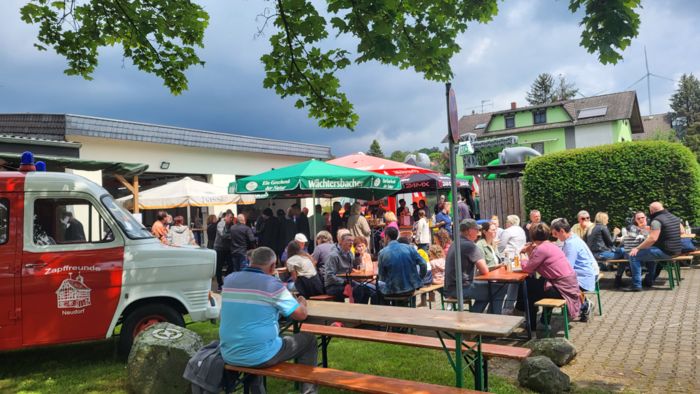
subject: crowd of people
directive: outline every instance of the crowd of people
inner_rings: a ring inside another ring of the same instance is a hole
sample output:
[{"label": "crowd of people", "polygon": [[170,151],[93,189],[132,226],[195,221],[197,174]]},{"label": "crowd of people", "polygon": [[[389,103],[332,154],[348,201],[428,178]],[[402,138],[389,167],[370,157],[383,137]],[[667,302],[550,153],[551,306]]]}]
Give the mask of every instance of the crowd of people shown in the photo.
[{"label": "crowd of people", "polygon": [[[556,218],[546,225],[539,210],[531,210],[528,222],[521,224],[518,215],[508,215],[502,229],[497,216],[478,222],[471,218],[471,210],[462,198],[458,200],[458,219],[453,221],[450,203],[441,196],[433,210],[428,209],[424,199],[409,206],[401,199],[396,211],[372,211],[373,216],[379,214],[384,218],[378,232],[376,223],[370,226],[367,205],[334,203],[328,215],[322,215],[320,206],[315,206],[316,233],[313,237],[307,211],[294,204],[286,211],[266,208],[253,224],[244,213],[234,216],[230,210],[219,216],[209,216],[207,225],[208,245],[217,252],[216,280],[220,291],[224,284],[224,274],[241,271],[248,266],[252,249],[265,246],[275,253],[277,267],[287,267],[287,288],[307,298],[325,293],[340,303],[347,298],[360,303],[381,303],[383,298],[407,297],[420,287],[433,284],[444,285],[443,292],[446,297],[456,297],[455,251],[452,242],[452,231],[459,231],[463,297],[473,301],[471,311],[499,313],[511,314],[528,307],[534,317],[535,302],[544,297],[565,298],[571,318],[586,322],[595,306],[584,294],[595,291],[600,269],[608,269],[607,260],[629,258],[630,285],[624,290],[637,291],[652,285],[657,272],[655,261],[674,256],[693,247],[680,237],[683,227],[679,219],[664,209],[661,203],[655,202],[649,206],[650,221],[643,212],[636,212],[631,224],[622,230],[608,228],[608,214],[599,211],[593,219],[585,209],[579,212],[573,226],[564,218]],[[520,258],[523,272],[539,273],[539,278],[531,277],[522,285],[506,284],[490,292],[486,282],[474,278],[511,262]],[[152,228],[154,236],[169,244],[194,244],[192,233],[182,222],[182,217],[171,218],[162,211]],[[349,280],[352,273],[377,276],[373,283]],[[626,264],[619,264],[615,277],[615,287],[622,287]],[[522,286],[527,286],[529,305],[522,303]],[[376,234],[380,239],[379,246],[372,246],[372,237]],[[641,279],[643,264],[647,271],[645,279]],[[531,328],[536,328],[537,320],[531,318]]]},{"label": "crowd of people", "polygon": [[[358,204],[346,208],[347,222],[334,206],[329,225],[317,233],[312,242],[301,232],[295,233],[280,255],[272,247],[260,246],[247,253],[250,266],[235,266],[234,270],[242,270],[223,279],[224,301],[221,328],[222,354],[226,362],[237,365],[263,367],[294,358],[307,365],[316,365],[316,343],[312,335],[301,334],[279,337],[278,314],[295,319],[306,318],[306,299],[316,294],[328,294],[337,302],[380,303],[384,297],[412,297],[415,290],[428,284],[443,284],[444,297],[457,296],[456,250],[446,225],[452,223],[447,202],[440,202],[436,209],[442,215],[425,231],[425,219],[429,214],[424,203],[417,205],[417,214],[401,203],[398,212],[384,212],[383,248],[375,252],[376,262],[370,252],[367,236],[369,227]],[[535,303],[542,298],[560,298],[566,301],[570,317],[585,322],[595,306],[585,297],[585,293],[594,291],[601,267],[605,268],[607,259],[629,258],[633,283],[626,290],[638,291],[644,286],[651,286],[656,275],[655,260],[677,256],[686,246],[681,239],[682,221],[654,201],[649,207],[649,221],[644,212],[636,212],[631,224],[623,230],[608,229],[608,215],[599,211],[592,222],[587,211],[580,211],[573,227],[566,218],[555,218],[547,225],[538,210],[531,211],[527,222],[521,225],[518,215],[508,215],[502,230],[497,217],[477,223],[472,217],[458,218],[459,237],[462,295],[473,302],[471,312],[485,312],[509,314],[529,310],[531,329],[536,329],[538,321]],[[519,259],[521,271],[532,274],[521,284],[505,284],[489,291],[487,283],[474,278]],[[230,225],[230,233],[239,231],[246,236],[240,238],[250,248],[261,243],[260,232],[236,230],[236,225]],[[289,285],[275,278],[279,264],[285,264],[298,296],[294,297]],[[411,236],[404,232],[405,227],[396,224],[407,210],[415,217]],[[352,272],[376,275],[375,283],[360,283],[349,279]],[[232,214],[226,214],[218,224],[215,245],[230,241],[219,240],[220,228],[233,223]],[[302,392],[317,392],[314,385],[304,385]],[[623,271],[617,271],[616,283],[621,286]],[[521,296],[525,287],[529,295],[527,305]],[[265,302],[249,302],[252,293]],[[647,277],[641,280],[642,264],[646,265]],[[238,225],[245,225],[245,218],[238,217]]]}]

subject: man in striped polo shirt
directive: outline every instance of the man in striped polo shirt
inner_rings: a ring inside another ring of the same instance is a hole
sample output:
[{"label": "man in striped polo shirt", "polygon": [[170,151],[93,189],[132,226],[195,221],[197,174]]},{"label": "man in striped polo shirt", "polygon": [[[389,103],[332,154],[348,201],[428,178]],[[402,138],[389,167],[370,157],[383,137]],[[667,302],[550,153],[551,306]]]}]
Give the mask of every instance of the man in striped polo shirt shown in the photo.
[{"label": "man in striped polo shirt", "polygon": [[[271,248],[261,247],[253,251],[250,266],[225,278],[223,287],[220,332],[221,352],[226,363],[239,366],[265,368],[295,358],[303,365],[317,366],[316,338],[313,334],[303,333],[280,337],[278,321],[280,315],[301,321],[307,318],[306,300],[300,296],[295,299],[283,284],[274,276],[276,256]],[[256,377],[251,383],[251,393],[265,393],[262,377]],[[301,393],[317,393],[317,386],[309,384],[302,384]]]}]

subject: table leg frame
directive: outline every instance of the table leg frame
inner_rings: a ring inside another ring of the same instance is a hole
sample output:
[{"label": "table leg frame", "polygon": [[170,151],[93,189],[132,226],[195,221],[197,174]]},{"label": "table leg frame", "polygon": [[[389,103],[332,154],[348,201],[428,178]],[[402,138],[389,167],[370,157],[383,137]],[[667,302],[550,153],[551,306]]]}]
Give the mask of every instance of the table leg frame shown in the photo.
[{"label": "table leg frame", "polygon": [[[451,356],[451,352],[445,345],[441,332],[437,331],[437,334],[443,346],[443,350],[446,354],[455,373],[455,387],[463,387],[463,374],[465,368],[469,368],[474,376],[474,384],[475,390],[484,391],[488,391],[487,363],[483,357],[481,347],[482,337],[477,335],[476,342],[472,347],[462,341],[462,334],[458,333],[453,335],[446,333],[444,334],[455,339],[455,356],[453,361]],[[466,352],[461,351],[463,346],[467,348]]]}]

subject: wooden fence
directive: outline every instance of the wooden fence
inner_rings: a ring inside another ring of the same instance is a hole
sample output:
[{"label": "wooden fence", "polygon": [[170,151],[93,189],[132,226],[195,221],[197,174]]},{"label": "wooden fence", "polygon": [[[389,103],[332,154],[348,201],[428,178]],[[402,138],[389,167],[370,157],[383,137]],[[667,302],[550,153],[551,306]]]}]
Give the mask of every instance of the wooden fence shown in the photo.
[{"label": "wooden fence", "polygon": [[480,214],[482,219],[487,219],[496,214],[499,218],[500,227],[504,227],[506,217],[513,214],[518,215],[522,220],[526,219],[524,209],[524,200],[521,177],[515,178],[506,178],[491,180],[482,180],[480,184]]}]

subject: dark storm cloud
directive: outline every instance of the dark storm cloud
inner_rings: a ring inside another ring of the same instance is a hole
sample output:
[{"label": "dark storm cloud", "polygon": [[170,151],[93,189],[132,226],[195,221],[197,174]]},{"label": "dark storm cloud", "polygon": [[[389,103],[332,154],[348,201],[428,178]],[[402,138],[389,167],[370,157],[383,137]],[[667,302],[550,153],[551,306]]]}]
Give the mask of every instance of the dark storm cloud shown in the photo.
[{"label": "dark storm cloud", "polygon": [[[355,132],[321,129],[305,113],[294,108],[292,99],[281,100],[273,91],[262,88],[264,73],[259,57],[268,50],[267,36],[274,31],[269,28],[258,39],[254,35],[263,22],[255,17],[270,3],[257,1],[239,2],[200,1],[210,13],[211,22],[206,34],[205,48],[198,51],[207,64],[187,72],[191,88],[180,96],[172,96],[157,78],[139,72],[113,48],[103,50],[93,82],[63,75],[65,61],[51,52],[39,52],[33,48],[35,28],[20,21],[18,11],[25,0],[4,0],[0,5],[0,112],[40,112],[81,114],[301,141],[331,145],[335,155],[367,150],[372,139],[379,139],[385,152],[438,145],[445,132],[444,85],[427,81],[411,70],[403,71],[373,63],[350,67],[341,73],[341,82],[361,119]],[[485,111],[505,109],[512,100],[524,105],[524,95],[533,79],[541,72],[561,73],[577,84],[583,94],[609,93],[625,89],[644,74],[643,48],[646,44],[652,72],[675,80],[684,72],[699,72],[700,49],[695,39],[700,31],[696,19],[700,6],[694,1],[645,2],[640,35],[625,52],[625,60],[616,66],[604,66],[579,46],[581,15],[570,15],[566,1],[542,0],[514,0],[500,3],[500,13],[490,24],[474,24],[459,40],[463,50],[452,62],[455,73],[454,83],[461,115],[480,110],[483,99]],[[653,113],[667,111],[669,97],[675,88],[673,81],[652,80]],[[646,84],[636,84],[642,113],[647,113]],[[351,38],[341,42],[331,41],[326,45],[339,45],[352,50],[355,44]]]}]

